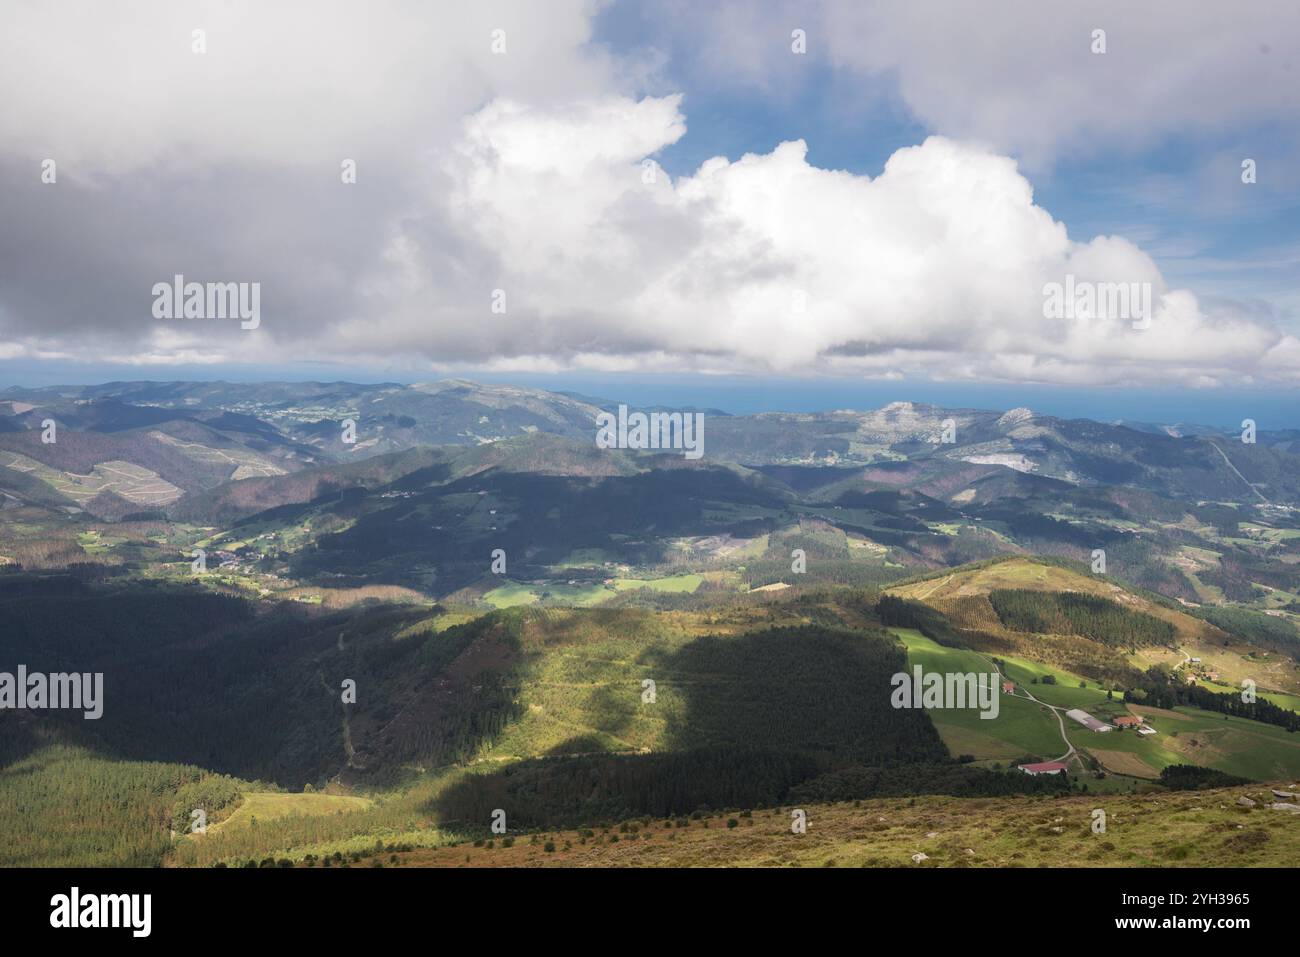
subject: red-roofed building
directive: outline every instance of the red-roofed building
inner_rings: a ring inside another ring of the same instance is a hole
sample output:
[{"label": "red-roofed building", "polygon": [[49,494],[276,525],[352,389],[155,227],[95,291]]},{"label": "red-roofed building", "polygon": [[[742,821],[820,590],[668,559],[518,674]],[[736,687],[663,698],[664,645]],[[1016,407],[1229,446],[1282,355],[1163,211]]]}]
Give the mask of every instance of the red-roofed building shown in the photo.
[{"label": "red-roofed building", "polygon": [[1044,762],[1039,763],[1020,765],[1019,769],[1026,773],[1031,775],[1046,774],[1055,774],[1060,773],[1066,770],[1066,765],[1060,762]]},{"label": "red-roofed building", "polygon": [[1003,681],[1002,688],[1003,693],[1012,694],[1015,690],[1015,683],[1011,681]]},{"label": "red-roofed building", "polygon": [[1126,715],[1115,718],[1112,723],[1117,727],[1133,727],[1141,725],[1144,719],[1140,716],[1130,716]]}]

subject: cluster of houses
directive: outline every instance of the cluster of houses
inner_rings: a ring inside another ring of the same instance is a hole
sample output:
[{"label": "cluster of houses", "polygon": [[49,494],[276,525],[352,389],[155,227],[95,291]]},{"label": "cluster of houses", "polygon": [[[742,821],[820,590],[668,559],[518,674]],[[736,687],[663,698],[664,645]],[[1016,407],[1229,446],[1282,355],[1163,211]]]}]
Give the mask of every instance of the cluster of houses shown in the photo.
[{"label": "cluster of houses", "polygon": [[1215,671],[1210,671],[1205,668],[1200,657],[1190,657],[1187,663],[1191,666],[1187,677],[1188,683],[1194,684],[1198,678],[1210,681],[1217,681],[1219,678],[1219,673]]},{"label": "cluster of houses", "polygon": [[251,562],[255,560],[262,560],[266,558],[266,552],[255,551],[246,545],[234,551],[224,550],[218,550],[213,553],[218,563],[219,568],[230,570],[239,570],[243,568],[245,562]]},{"label": "cluster of houses", "polygon": [[1139,734],[1148,735],[1158,733],[1155,729],[1145,724],[1145,719],[1139,715],[1125,715],[1114,718],[1111,724],[1107,724],[1081,709],[1071,709],[1066,712],[1066,716],[1085,726],[1091,731],[1099,733],[1107,732],[1113,729],[1134,728]]},{"label": "cluster of houses", "polygon": [[[1156,730],[1145,723],[1144,717],[1137,715],[1124,715],[1114,718],[1112,723],[1108,724],[1078,708],[1065,711],[1065,715],[1096,733],[1104,733],[1115,729],[1134,728],[1139,734],[1146,735],[1158,734]],[[1017,765],[1024,773],[1032,775],[1063,773],[1066,769],[1066,765],[1058,761],[1045,762]],[[1011,693],[1007,686],[1015,687],[1011,682],[1004,682],[1004,691]]]}]

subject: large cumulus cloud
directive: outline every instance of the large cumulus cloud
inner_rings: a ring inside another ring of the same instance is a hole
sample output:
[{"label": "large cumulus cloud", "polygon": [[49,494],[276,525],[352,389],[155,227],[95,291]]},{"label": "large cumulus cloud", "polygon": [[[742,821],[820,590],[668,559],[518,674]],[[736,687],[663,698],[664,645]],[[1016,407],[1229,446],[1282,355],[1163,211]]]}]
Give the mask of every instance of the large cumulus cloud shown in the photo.
[{"label": "large cumulus cloud", "polygon": [[[432,357],[462,356],[514,368],[563,364],[599,367],[637,355],[643,367],[851,372],[1101,383],[1138,379],[1204,383],[1289,373],[1293,342],[1266,324],[1230,315],[1209,315],[1191,292],[1167,288],[1155,263],[1133,243],[1108,235],[1077,243],[1033,198],[1032,187],[1010,159],[977,146],[937,137],[895,153],[877,178],[810,166],[803,142],[782,143],[767,154],[707,160],[694,174],[673,181],[644,158],[684,135],[678,97],[634,99],[614,98],[547,111],[498,100],[467,119],[456,142],[437,157],[447,191],[440,231],[409,228],[390,245],[389,263],[400,261],[411,284],[383,310],[385,323],[359,320],[341,330],[358,350],[375,334],[416,345]],[[1150,326],[1136,330],[1130,317],[1103,314],[1045,318],[1043,286],[1069,277],[1079,283],[1145,283],[1152,291]],[[443,253],[435,240],[449,232],[460,239],[461,270],[423,271]],[[506,314],[488,310],[493,289],[506,291]]]}]

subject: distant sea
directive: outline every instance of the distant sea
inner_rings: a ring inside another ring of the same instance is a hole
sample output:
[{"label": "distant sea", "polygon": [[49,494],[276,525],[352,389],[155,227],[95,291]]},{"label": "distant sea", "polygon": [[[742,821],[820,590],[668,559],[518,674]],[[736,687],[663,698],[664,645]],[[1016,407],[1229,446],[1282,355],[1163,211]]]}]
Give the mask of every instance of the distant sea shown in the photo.
[{"label": "distant sea", "polygon": [[[946,383],[917,380],[880,381],[845,378],[770,378],[751,376],[496,373],[465,371],[454,374],[456,378],[569,392],[638,407],[661,406],[692,407],[741,414],[771,411],[817,411],[877,408],[890,402],[905,401],[950,407],[1004,410],[1022,406],[1057,417],[1164,424],[1187,423],[1236,429],[1243,418],[1253,418],[1261,430],[1300,428],[1300,391],[1085,389],[1039,385]],[[317,365],[238,367],[138,367],[0,361],[0,391],[11,385],[33,386],[95,384],[112,381],[167,380],[409,382],[448,377],[400,370]]]}]

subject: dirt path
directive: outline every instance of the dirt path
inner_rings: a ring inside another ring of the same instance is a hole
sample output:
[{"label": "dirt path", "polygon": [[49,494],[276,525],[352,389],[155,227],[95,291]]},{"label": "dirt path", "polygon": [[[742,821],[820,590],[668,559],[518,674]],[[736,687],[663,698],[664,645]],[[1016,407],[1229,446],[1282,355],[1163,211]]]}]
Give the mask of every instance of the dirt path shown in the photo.
[{"label": "dirt path", "polygon": [[1266,504],[1271,504],[1267,498],[1260,493],[1256,487],[1245,478],[1216,443],[1210,442],[1209,444],[1218,451],[1225,462],[1232,471],[1244,484]]},{"label": "dirt path", "polygon": [[[1018,685],[1019,690],[1024,692],[1023,696],[1029,700],[1049,709],[1057,719],[1063,742],[1068,749],[1059,757],[1052,760],[1063,763],[1072,757],[1077,756],[1077,750],[1068,738],[1062,712],[1070,709],[1053,706],[1036,698],[1028,689]],[[1000,680],[1009,680],[1000,670],[994,662],[985,656],[981,655],[994,669],[998,673]],[[1018,696],[1013,692],[1013,696]]]},{"label": "dirt path", "polygon": [[946,576],[922,595],[919,594],[916,596],[918,600],[923,600],[931,596],[933,593],[952,580],[952,574]]}]

